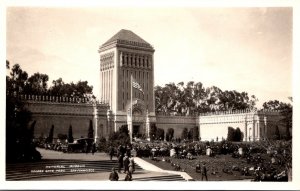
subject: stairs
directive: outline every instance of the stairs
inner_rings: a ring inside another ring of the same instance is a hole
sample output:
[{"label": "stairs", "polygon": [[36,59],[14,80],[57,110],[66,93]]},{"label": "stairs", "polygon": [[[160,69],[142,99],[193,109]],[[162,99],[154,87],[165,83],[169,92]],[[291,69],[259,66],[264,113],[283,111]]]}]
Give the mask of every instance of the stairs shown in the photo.
[{"label": "stairs", "polygon": [[[88,173],[111,172],[111,168],[116,167],[117,170],[117,161],[115,160],[90,161],[70,160],[43,160],[39,162],[26,163],[22,163],[6,164],[6,181],[26,180],[43,177],[47,177],[67,175],[80,174]],[[139,165],[135,164],[135,171],[144,171]]]},{"label": "stairs", "polygon": [[[117,160],[86,161],[80,160],[73,160],[51,159],[43,160],[38,162],[20,163],[6,164],[6,181],[34,180],[36,178],[48,177],[70,175],[75,175],[89,173],[98,173],[105,172],[109,173],[114,166],[117,170]],[[152,176],[147,176],[141,175],[147,172],[137,164],[135,162],[135,172],[133,175],[133,181],[186,181],[181,175],[175,174],[168,174]]]}]

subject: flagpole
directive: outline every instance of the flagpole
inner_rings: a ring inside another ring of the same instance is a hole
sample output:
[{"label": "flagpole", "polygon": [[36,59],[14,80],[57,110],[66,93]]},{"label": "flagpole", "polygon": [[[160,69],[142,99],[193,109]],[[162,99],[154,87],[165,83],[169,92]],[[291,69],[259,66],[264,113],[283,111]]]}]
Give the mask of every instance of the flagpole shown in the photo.
[{"label": "flagpole", "polygon": [[130,127],[129,133],[130,133],[129,137],[130,135],[130,143],[132,143],[132,135],[133,121],[133,111],[132,113],[133,109],[132,99],[133,89],[132,91],[133,82],[132,73],[131,76],[131,86],[130,84],[131,90],[131,103],[130,101],[131,106],[130,113],[131,121],[129,129]]}]

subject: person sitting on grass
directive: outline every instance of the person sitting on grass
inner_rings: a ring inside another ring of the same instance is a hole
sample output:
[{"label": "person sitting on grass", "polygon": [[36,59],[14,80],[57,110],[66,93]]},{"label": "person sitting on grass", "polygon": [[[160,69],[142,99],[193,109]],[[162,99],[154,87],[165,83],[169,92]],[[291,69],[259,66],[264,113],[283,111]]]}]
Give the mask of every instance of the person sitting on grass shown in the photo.
[{"label": "person sitting on grass", "polygon": [[191,153],[189,151],[186,157],[188,160],[193,160],[193,157]]},{"label": "person sitting on grass", "polygon": [[212,175],[216,175],[218,172],[218,171],[217,167],[212,167],[211,169],[211,173]]},{"label": "person sitting on grass", "polygon": [[232,170],[227,167],[224,167],[223,170],[224,173],[232,175],[234,173],[231,171]]},{"label": "person sitting on grass", "polygon": [[119,177],[117,172],[116,171],[114,167],[112,168],[112,172],[110,173],[109,180],[112,181],[118,181]]},{"label": "person sitting on grass", "polygon": [[175,167],[176,172],[177,171],[180,171],[181,169],[180,165],[178,163]]}]

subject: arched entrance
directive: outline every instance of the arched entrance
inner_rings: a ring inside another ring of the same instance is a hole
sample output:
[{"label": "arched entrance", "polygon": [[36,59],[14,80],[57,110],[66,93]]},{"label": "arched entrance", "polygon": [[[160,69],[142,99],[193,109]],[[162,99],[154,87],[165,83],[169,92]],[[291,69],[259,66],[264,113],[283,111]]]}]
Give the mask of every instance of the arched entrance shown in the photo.
[{"label": "arched entrance", "polygon": [[132,112],[133,118],[133,125],[132,134],[133,138],[141,138],[142,136],[142,125],[143,125],[140,120],[136,120],[139,119],[143,118],[142,115],[143,117],[143,112],[141,108],[139,107],[133,107],[133,114]]},{"label": "arched entrance", "polygon": [[[134,99],[133,101],[132,108],[132,138],[142,138],[145,136],[145,132],[146,116],[147,113],[145,109],[145,105],[143,101],[138,99]],[[130,118],[130,115],[131,105],[128,104],[127,106],[128,110],[127,123],[130,129],[131,116]]]}]

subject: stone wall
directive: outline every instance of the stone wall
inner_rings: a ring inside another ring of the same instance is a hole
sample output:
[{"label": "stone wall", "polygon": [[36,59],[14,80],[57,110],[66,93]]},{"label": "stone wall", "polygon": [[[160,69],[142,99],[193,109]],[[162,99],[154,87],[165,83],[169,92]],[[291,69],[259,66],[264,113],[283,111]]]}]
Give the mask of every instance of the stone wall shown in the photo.
[{"label": "stone wall", "polygon": [[[54,136],[56,139],[58,134],[68,134],[68,130],[71,124],[74,138],[87,137],[90,120],[93,122],[94,131],[97,138],[103,137],[107,138],[111,132],[117,131],[120,126],[128,123],[126,113],[123,115],[116,115],[110,112],[108,104],[96,102],[92,102],[87,99],[79,99],[55,97],[29,96],[22,96],[26,108],[32,112],[32,122],[36,121],[34,134],[36,138],[43,136],[44,138],[48,136],[51,126],[54,125]],[[174,138],[181,137],[182,130],[185,128],[190,129],[196,126],[199,126],[199,137],[203,140],[213,141],[226,139],[229,126],[235,128],[239,127],[244,135],[244,141],[254,141],[266,138],[273,138],[278,125],[279,131],[281,136],[285,136],[286,132],[285,125],[282,121],[283,117],[280,112],[268,111],[257,111],[243,110],[245,111],[225,112],[207,113],[196,116],[177,116],[165,115],[149,116],[149,123],[155,123],[158,128],[163,128],[166,134],[168,128],[174,128]],[[146,116],[135,116],[133,120],[134,125],[140,125],[140,131],[147,134],[146,125]]]},{"label": "stone wall", "polygon": [[278,126],[281,135],[285,135],[285,125],[281,121],[283,117],[280,112],[274,111],[258,111],[242,110],[244,111],[226,112],[220,112],[212,113],[200,114],[199,119],[200,134],[201,140],[207,140],[209,141],[218,139],[219,142],[222,138],[227,139],[228,127],[233,127],[235,130],[239,127],[244,136],[244,141],[254,141],[259,140],[265,138],[273,138],[275,133],[276,126]]},{"label": "stone wall", "polygon": [[[87,137],[90,121],[92,121],[94,130],[95,136],[100,137],[107,137],[110,131],[114,130],[109,129],[107,117],[107,111],[110,107],[106,104],[102,103],[92,103],[87,101],[83,99],[78,100],[66,98],[64,99],[56,97],[51,97],[51,101],[48,96],[43,99],[42,97],[30,96],[23,96],[22,98],[25,103],[25,107],[32,113],[32,122],[36,121],[34,132],[35,138],[44,137],[44,138],[48,136],[50,129],[53,124],[54,128],[54,138],[57,138],[57,134],[64,134],[68,135],[68,130],[70,126],[72,126],[73,134],[73,138]],[[97,131],[95,128],[97,122]]]},{"label": "stone wall", "polygon": [[196,116],[177,116],[163,115],[160,115],[156,116],[156,126],[159,128],[165,129],[164,130],[166,134],[168,128],[173,128],[174,130],[174,138],[178,138],[181,137],[182,130],[185,128],[189,129],[188,130],[196,126],[198,126],[197,121],[198,121]]}]

